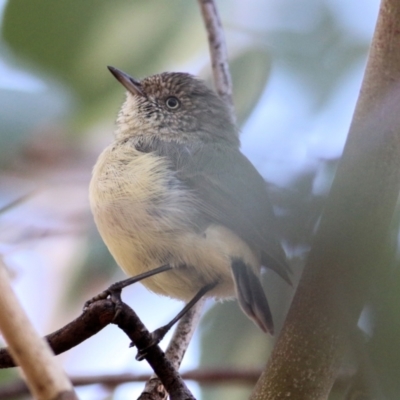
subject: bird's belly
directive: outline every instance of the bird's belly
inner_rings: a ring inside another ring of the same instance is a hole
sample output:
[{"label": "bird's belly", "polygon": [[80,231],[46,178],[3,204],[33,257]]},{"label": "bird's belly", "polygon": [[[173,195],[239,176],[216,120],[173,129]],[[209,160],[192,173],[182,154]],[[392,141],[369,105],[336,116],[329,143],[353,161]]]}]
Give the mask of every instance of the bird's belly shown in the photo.
[{"label": "bird's belly", "polygon": [[[174,268],[141,281],[147,288],[156,293],[183,300],[188,301],[204,286],[211,283],[217,283],[217,287],[208,295],[219,298],[233,297],[235,293],[230,264],[229,254],[225,253],[204,234],[199,234],[189,229],[185,231],[169,229],[163,230],[160,226],[154,230],[154,223],[148,223],[155,216],[146,214],[146,210],[138,209],[138,216],[132,221],[137,229],[133,230],[132,225],[126,223],[127,219],[118,219],[123,213],[115,210],[103,212],[107,219],[101,217],[98,227],[102,237],[119,266],[130,276],[134,276],[144,272],[168,264]],[[115,223],[117,219],[120,223]]]},{"label": "bird's belly", "polygon": [[212,225],[202,232],[196,231],[193,223],[196,213],[190,193],[177,182],[162,158],[132,150],[127,156],[129,162],[123,163],[121,154],[115,156],[111,147],[104,151],[95,167],[90,188],[90,202],[95,221],[102,238],[118,264],[128,275],[133,276],[169,263],[174,269],[145,279],[142,283],[154,292],[187,301],[192,297],[204,286],[211,283],[219,283],[209,295],[217,297],[231,297],[235,295],[234,285],[230,265],[232,253],[226,233],[234,238],[233,247],[247,246],[231,232],[225,228],[217,225]]},{"label": "bird's belly", "polygon": [[[143,281],[143,284],[149,289],[157,293],[187,301],[191,299],[200,289],[209,284],[216,283],[215,288],[207,295],[213,297],[220,298],[235,297],[234,285],[232,276],[229,256],[216,247],[216,245],[202,235],[192,232],[187,232],[186,234],[178,235],[172,239],[166,239],[170,250],[168,260],[160,260],[156,258],[149,257],[149,261],[151,265],[150,269],[166,264],[173,266],[172,270],[156,275]],[[155,251],[157,251],[157,246],[155,246]],[[132,275],[132,271],[127,272]]]},{"label": "bird's belly", "polygon": [[204,236],[192,231],[181,232],[165,231],[161,230],[155,231],[148,226],[141,225],[141,220],[145,220],[146,215],[143,211],[140,219],[136,220],[138,230],[134,232],[127,226],[120,225],[116,230],[114,224],[112,230],[109,225],[98,225],[102,237],[114,258],[127,275],[134,276],[167,264],[171,265],[173,269],[143,280],[142,284],[155,293],[187,301],[191,299],[201,288],[210,283],[217,283],[217,287],[207,295],[219,298],[233,297],[235,293],[230,264],[230,257]]}]

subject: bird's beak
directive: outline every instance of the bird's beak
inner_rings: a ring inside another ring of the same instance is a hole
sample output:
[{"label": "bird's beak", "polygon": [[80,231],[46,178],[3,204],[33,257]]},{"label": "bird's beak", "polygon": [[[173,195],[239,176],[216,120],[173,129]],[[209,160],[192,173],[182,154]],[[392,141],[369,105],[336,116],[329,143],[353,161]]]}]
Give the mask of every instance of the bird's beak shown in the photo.
[{"label": "bird's beak", "polygon": [[144,93],[141,87],[141,86],[140,82],[131,77],[127,74],[120,70],[111,66],[108,66],[109,71],[113,74],[116,79],[129,91],[133,94],[135,95],[144,96]]}]

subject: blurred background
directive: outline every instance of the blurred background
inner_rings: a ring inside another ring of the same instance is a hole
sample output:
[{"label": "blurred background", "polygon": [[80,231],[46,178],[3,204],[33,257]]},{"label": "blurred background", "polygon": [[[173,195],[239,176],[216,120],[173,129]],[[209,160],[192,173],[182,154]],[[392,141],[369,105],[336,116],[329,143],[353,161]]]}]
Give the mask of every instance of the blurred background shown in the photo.
[{"label": "blurred background", "polygon": [[[9,268],[15,290],[35,326],[43,335],[61,327],[80,313],[83,302],[123,276],[99,238],[88,207],[88,181],[97,156],[112,139],[115,117],[124,98],[124,90],[108,72],[106,65],[116,66],[137,78],[164,71],[186,71],[200,76],[211,83],[207,40],[197,3],[193,0],[99,0],[95,1],[65,0],[0,0],[1,31],[0,48],[0,252]],[[281,224],[283,241],[290,257],[295,281],[299,277],[315,226],[342,150],[357,97],[379,6],[379,0],[274,0],[262,1],[219,0],[218,4],[227,40],[234,85],[235,102],[241,131],[242,149],[268,182]],[[211,301],[182,366],[182,370],[200,367],[241,368],[262,368],[273,344],[273,338],[267,337],[242,315],[235,301],[216,305]],[[374,373],[387,399],[399,399],[400,346],[396,338],[400,337],[398,267],[389,278],[377,283],[376,296],[360,321],[367,343]],[[72,376],[151,371],[146,364],[135,361],[135,349],[128,349],[129,339],[113,325],[58,359]],[[151,331],[166,322],[183,306],[179,302],[159,297],[137,285],[124,291],[123,299],[133,307]],[[294,291],[270,272],[265,277],[265,286],[279,331]],[[123,384],[112,390],[99,384],[77,388],[81,400],[117,399],[121,400],[137,398],[143,384]],[[252,385],[227,385],[204,387],[188,382],[198,399],[245,399]],[[0,371],[0,382],[3,386],[18,376],[18,370]],[[331,399],[342,399],[347,386],[338,384]],[[397,242],[398,228],[394,226],[392,235]]]}]

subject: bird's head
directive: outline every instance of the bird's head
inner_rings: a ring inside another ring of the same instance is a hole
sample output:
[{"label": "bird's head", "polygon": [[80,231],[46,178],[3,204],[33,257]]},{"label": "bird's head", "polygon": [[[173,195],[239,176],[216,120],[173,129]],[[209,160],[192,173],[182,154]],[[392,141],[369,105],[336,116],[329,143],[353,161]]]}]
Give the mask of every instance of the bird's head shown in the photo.
[{"label": "bird's head", "polygon": [[239,144],[236,128],[230,116],[229,111],[222,100],[200,80],[189,74],[185,73],[166,72],[148,77],[139,81],[113,67],[108,67],[117,80],[127,89],[127,96],[118,116],[116,137],[124,139],[138,135],[149,135],[159,139],[184,143],[188,141],[227,142],[235,145]]}]

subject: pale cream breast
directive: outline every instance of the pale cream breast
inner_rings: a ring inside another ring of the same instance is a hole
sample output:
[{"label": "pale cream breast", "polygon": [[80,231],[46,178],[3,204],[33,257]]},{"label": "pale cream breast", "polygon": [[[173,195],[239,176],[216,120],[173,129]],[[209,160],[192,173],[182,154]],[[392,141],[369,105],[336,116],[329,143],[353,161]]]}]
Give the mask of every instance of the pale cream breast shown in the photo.
[{"label": "pale cream breast", "polygon": [[207,284],[217,282],[219,283],[209,295],[221,298],[234,296],[235,292],[230,265],[232,256],[242,257],[258,274],[259,262],[247,245],[232,232],[226,228],[218,225],[211,225],[201,232],[195,229],[196,208],[190,191],[182,186],[168,167],[168,161],[151,153],[143,153],[138,151],[129,143],[120,142],[107,147],[100,156],[94,168],[90,189],[90,202],[95,221],[103,239],[116,261],[127,274],[132,276],[168,263],[176,268],[143,281],[144,285],[154,292],[187,301],[201,288]]}]

